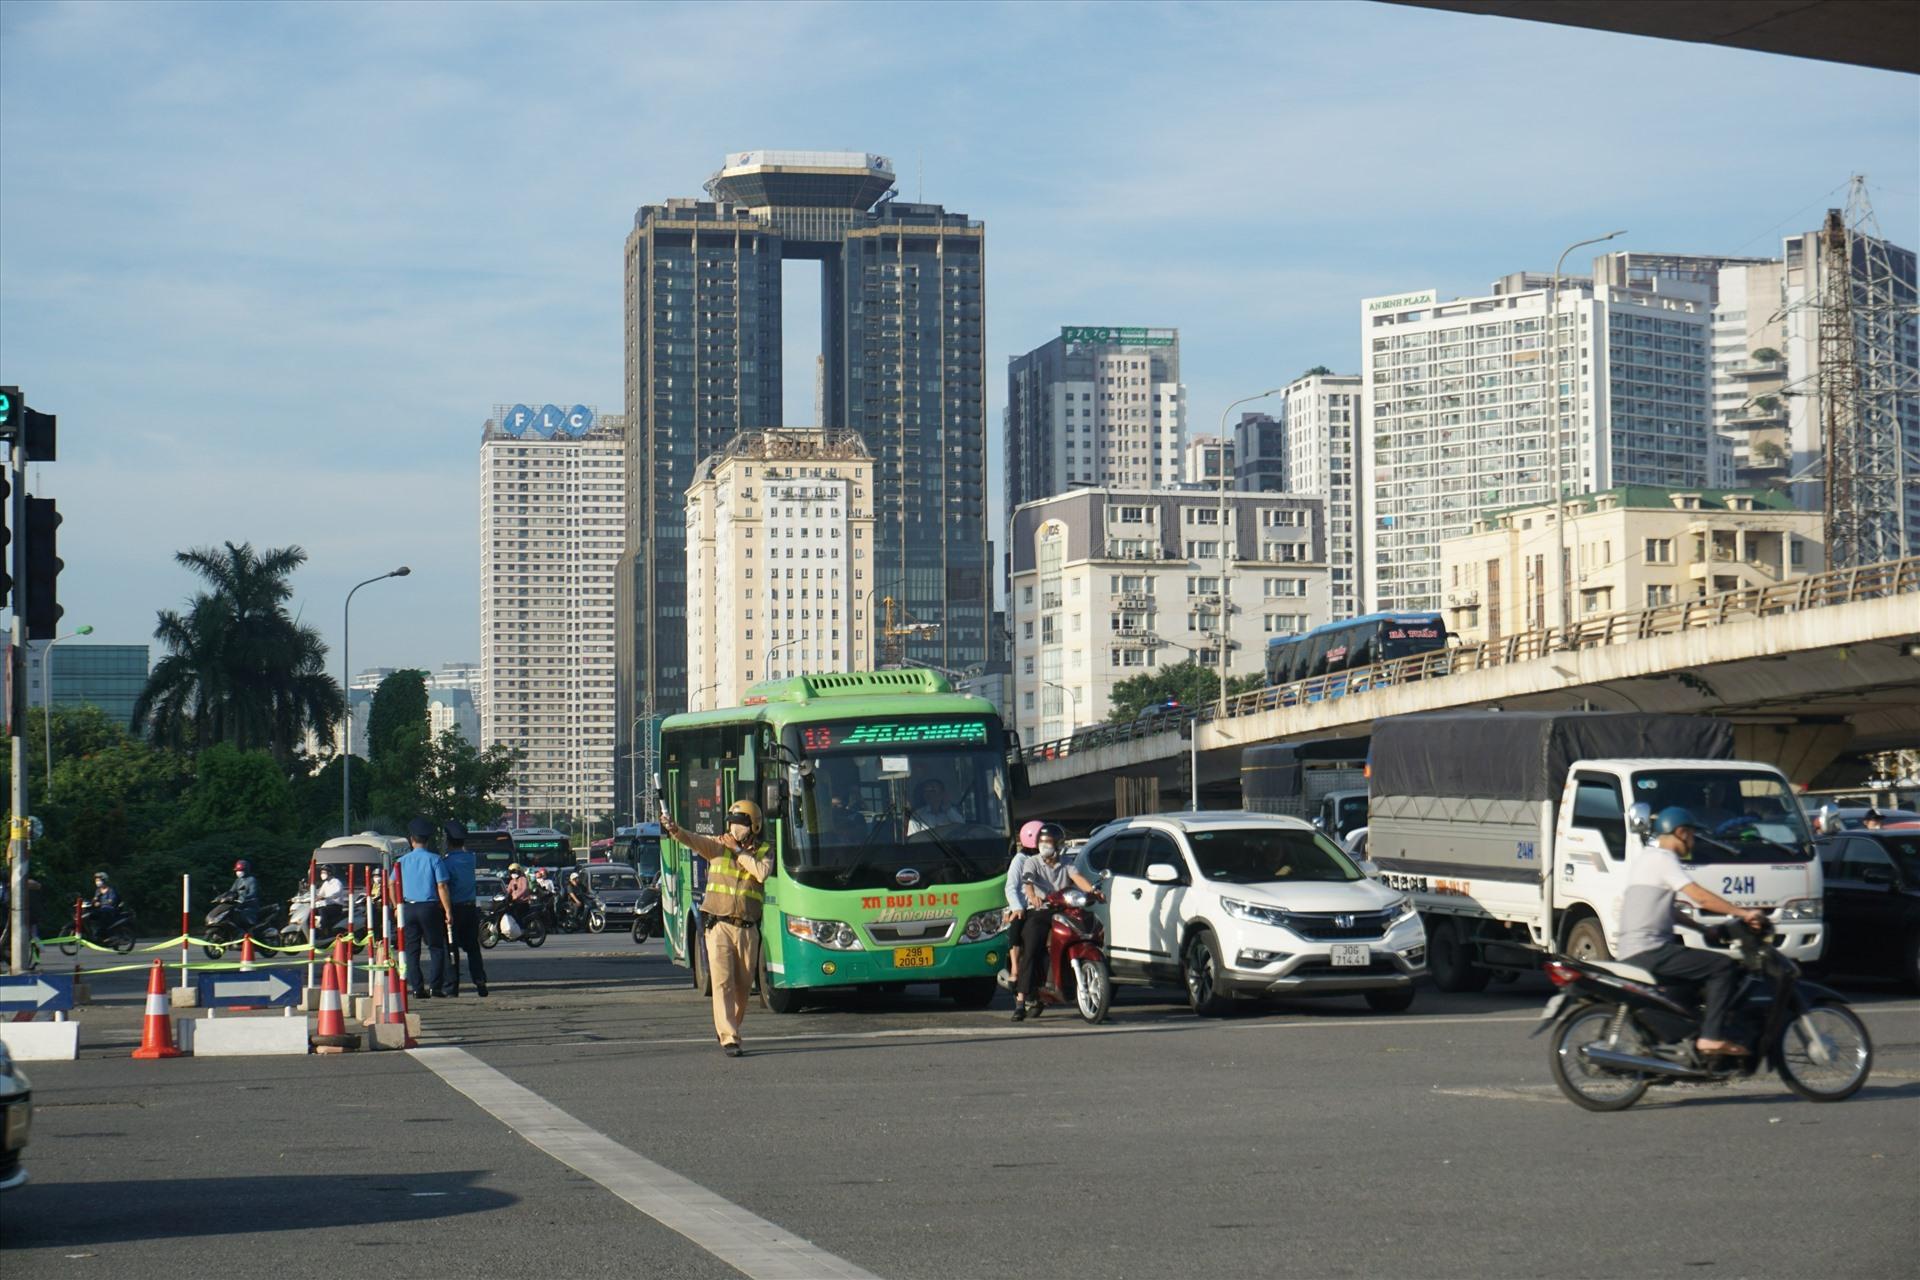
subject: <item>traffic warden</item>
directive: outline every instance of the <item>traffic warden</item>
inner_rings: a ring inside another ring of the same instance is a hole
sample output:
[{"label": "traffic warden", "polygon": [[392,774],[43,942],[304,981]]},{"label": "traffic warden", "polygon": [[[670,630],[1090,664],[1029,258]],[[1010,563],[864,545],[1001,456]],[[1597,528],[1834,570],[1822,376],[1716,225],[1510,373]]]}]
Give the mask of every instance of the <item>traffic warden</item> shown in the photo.
[{"label": "traffic warden", "polygon": [[[448,869],[442,857],[429,847],[434,826],[422,816],[411,820],[407,831],[412,848],[398,860],[405,935],[405,962],[410,994],[417,999],[452,993],[447,978],[447,933],[451,904]],[[424,942],[428,952],[428,970],[421,970],[420,949]]]},{"label": "traffic warden", "polygon": [[724,1053],[735,1058],[745,1054],[739,1033],[759,964],[759,927],[763,912],[764,884],[772,869],[760,808],[750,800],[737,800],[726,813],[727,834],[716,839],[685,830],[661,808],[662,830],[708,861],[706,891],[700,906],[712,989],[714,1026]]},{"label": "traffic warden", "polygon": [[450,914],[449,995],[459,995],[460,955],[465,952],[470,977],[479,996],[487,997],[488,989],[481,949],[475,855],[465,847],[468,832],[462,822],[448,821],[443,828],[447,846],[443,861],[448,874],[447,887]]}]

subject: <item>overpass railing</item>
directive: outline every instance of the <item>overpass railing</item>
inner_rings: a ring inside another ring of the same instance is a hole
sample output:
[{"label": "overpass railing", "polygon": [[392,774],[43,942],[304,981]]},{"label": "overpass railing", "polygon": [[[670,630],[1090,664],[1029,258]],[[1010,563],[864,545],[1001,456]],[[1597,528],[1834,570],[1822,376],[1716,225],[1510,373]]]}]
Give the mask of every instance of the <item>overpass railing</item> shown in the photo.
[{"label": "overpass railing", "polygon": [[[1460,646],[1229,696],[1224,707],[1228,719],[1543,658],[1573,650],[1603,647],[1747,620],[1920,592],[1920,556],[1854,568],[1829,571],[1777,583],[1583,619],[1570,626],[1529,629],[1497,640]],[[1089,727],[1065,738],[1031,744],[1022,753],[1028,761],[1062,758],[1076,752],[1176,731],[1215,719],[1218,703],[1198,708],[1163,711],[1128,722]]]}]

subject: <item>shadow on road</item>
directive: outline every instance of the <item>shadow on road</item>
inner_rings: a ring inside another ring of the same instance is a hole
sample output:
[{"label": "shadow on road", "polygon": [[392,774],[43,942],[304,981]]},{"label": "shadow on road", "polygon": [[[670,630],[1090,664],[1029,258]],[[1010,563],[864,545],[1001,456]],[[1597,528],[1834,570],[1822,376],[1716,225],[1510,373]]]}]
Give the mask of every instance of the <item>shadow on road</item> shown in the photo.
[{"label": "shadow on road", "polygon": [[458,1171],[405,1177],[388,1174],[166,1179],[86,1182],[32,1182],[6,1195],[0,1249],[66,1247],[417,1222],[478,1213],[516,1203],[517,1196],[473,1185],[481,1171]]}]

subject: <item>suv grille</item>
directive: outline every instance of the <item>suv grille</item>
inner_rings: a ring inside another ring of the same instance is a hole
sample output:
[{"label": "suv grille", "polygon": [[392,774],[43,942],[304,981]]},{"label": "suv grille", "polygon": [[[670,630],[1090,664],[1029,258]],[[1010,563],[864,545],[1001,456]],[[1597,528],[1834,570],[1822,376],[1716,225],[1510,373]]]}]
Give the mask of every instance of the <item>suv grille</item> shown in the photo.
[{"label": "suv grille", "polygon": [[1287,927],[1302,937],[1318,940],[1376,939],[1385,936],[1390,919],[1390,912],[1380,911],[1367,913],[1291,913]]}]

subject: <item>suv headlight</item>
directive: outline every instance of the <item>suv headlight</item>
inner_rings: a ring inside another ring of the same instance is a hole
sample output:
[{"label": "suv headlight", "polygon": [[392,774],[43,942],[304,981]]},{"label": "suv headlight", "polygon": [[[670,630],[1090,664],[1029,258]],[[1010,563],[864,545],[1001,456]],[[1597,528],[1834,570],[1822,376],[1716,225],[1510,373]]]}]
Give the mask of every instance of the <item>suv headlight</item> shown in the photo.
[{"label": "suv headlight", "polygon": [[1385,907],[1387,915],[1385,927],[1392,928],[1417,914],[1412,898],[1404,896]]},{"label": "suv headlight", "polygon": [[1222,907],[1230,917],[1245,921],[1285,927],[1290,924],[1290,913],[1281,908],[1258,904],[1224,897],[1220,900]]},{"label": "suv headlight", "polygon": [[791,936],[812,942],[826,948],[846,951],[862,949],[862,944],[852,927],[844,922],[832,920],[819,920],[795,916],[786,916],[786,929]]},{"label": "suv headlight", "polygon": [[1776,911],[1775,919],[1782,921],[1810,921],[1823,919],[1823,900],[1819,898],[1803,898],[1783,902]]},{"label": "suv headlight", "polygon": [[1005,908],[997,908],[978,912],[969,917],[963,927],[961,937],[962,942],[976,942],[988,939],[1004,931]]}]

